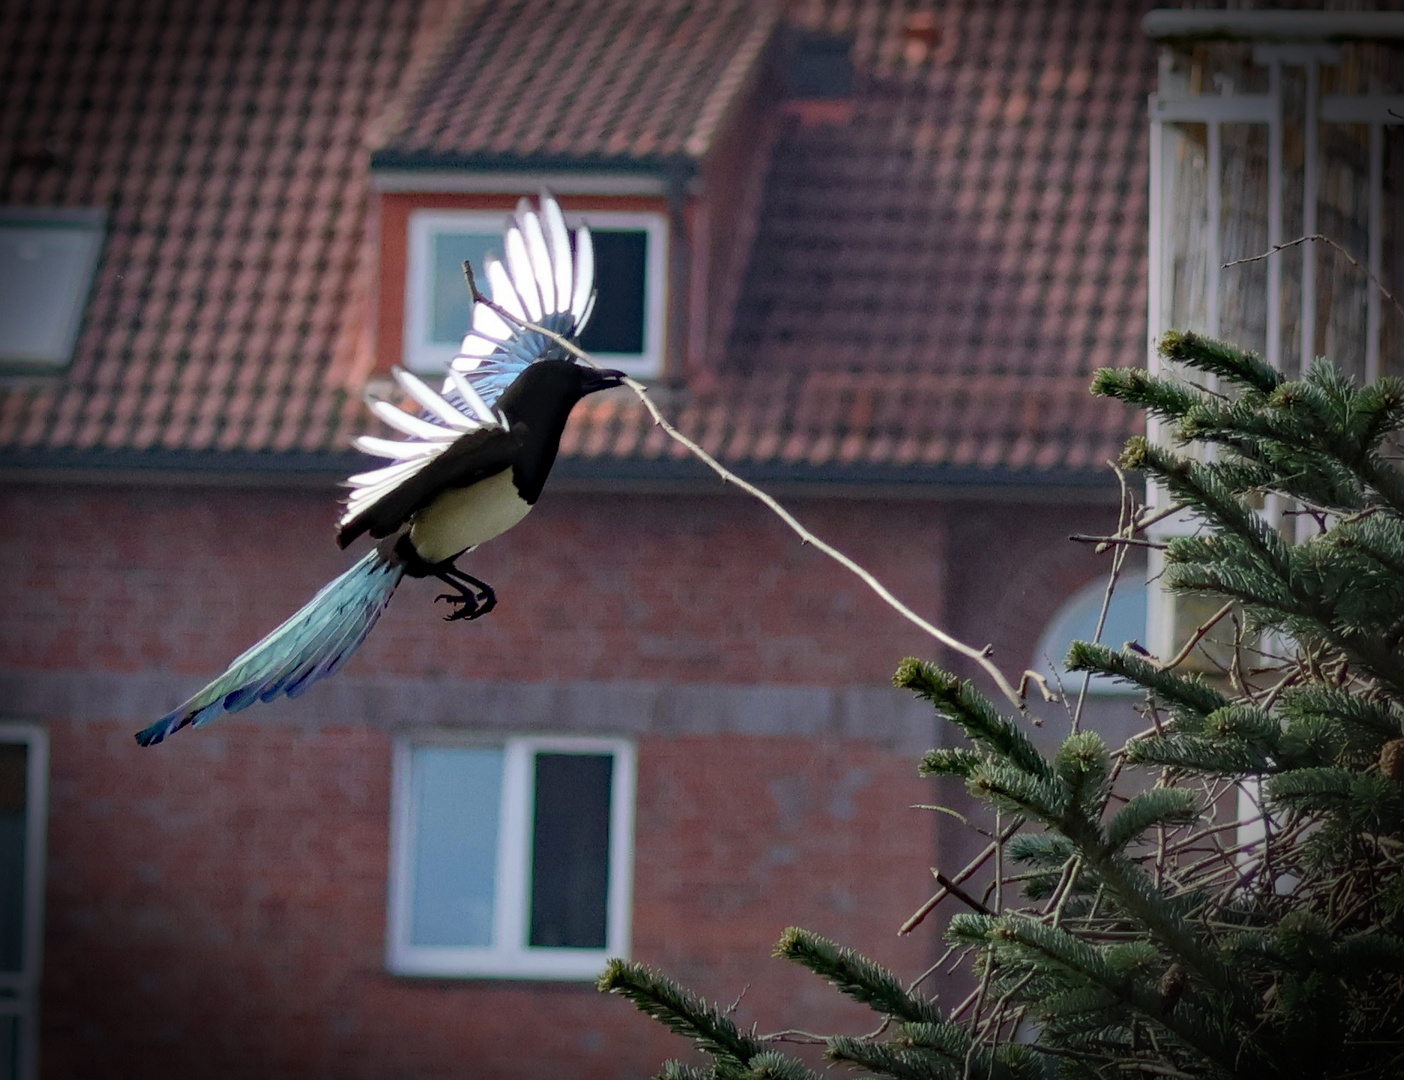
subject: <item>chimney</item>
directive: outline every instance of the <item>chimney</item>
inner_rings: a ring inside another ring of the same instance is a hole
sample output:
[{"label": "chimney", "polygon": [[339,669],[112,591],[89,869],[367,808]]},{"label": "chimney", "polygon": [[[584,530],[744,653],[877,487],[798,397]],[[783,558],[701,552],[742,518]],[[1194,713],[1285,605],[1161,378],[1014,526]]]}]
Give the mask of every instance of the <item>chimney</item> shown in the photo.
[{"label": "chimney", "polygon": [[851,37],[792,26],[786,29],[781,48],[784,95],[783,112],[798,117],[801,125],[842,125],[850,119],[854,108],[854,69],[851,55],[852,41]]}]

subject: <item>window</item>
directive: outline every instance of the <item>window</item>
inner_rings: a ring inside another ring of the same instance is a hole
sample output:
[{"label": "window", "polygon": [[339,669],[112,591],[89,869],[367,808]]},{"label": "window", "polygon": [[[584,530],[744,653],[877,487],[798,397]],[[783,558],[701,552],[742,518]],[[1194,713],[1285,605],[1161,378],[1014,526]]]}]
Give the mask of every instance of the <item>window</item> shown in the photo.
[{"label": "window", "polygon": [[103,218],[100,212],[0,208],[0,366],[24,370],[65,366],[70,361],[97,264],[103,236]]},{"label": "window", "polygon": [[496,743],[474,743],[446,738],[405,740],[396,744],[388,960],[391,970],[400,974],[585,980],[598,976],[607,957],[627,954],[633,831],[634,749],[625,741],[575,738],[516,738]]},{"label": "window", "polygon": [[[569,226],[590,225],[596,256],[597,303],[581,345],[603,363],[637,376],[653,376],[661,373],[664,329],[667,229],[662,215],[639,212],[594,212],[566,215]],[[423,211],[412,212],[408,228],[408,267],[405,304],[404,365],[418,371],[443,370],[458,351],[470,323],[470,300],[461,264],[471,262],[480,285],[486,285],[482,258],[491,251],[500,254],[505,213],[490,211]]]},{"label": "window", "polygon": [[[1046,677],[1053,688],[1060,687],[1066,699],[1060,704],[1039,705],[1046,722],[1032,734],[1035,740],[1046,752],[1054,753],[1067,733],[1068,711],[1077,709],[1085,675],[1067,670],[1063,664],[1073,640],[1093,641],[1105,594],[1106,580],[1101,578],[1086,585],[1064,603],[1046,627],[1030,667]],[[1144,696],[1138,688],[1111,679],[1094,677],[1082,702],[1080,721],[1082,728],[1098,732],[1111,747],[1118,747],[1146,726],[1137,708]],[[1120,577],[1109,606],[1100,641],[1115,649],[1129,641],[1144,642],[1147,625],[1147,587],[1144,574],[1127,569]]]},{"label": "window", "polygon": [[[1097,580],[1084,587],[1062,605],[1042,635],[1031,666],[1055,685],[1059,679],[1065,691],[1074,696],[1080,691],[1083,674],[1068,671],[1063,665],[1073,641],[1093,641],[1107,586],[1105,580]],[[1147,623],[1147,595],[1145,577],[1129,572],[1120,577],[1110,602],[1100,638],[1101,643],[1118,649],[1127,641],[1144,641]],[[1092,678],[1088,694],[1103,695],[1139,694],[1138,689],[1104,678]]]},{"label": "window", "polygon": [[28,1080],[37,1075],[37,1013],[42,913],[47,765],[47,742],[43,730],[27,725],[0,723],[0,1080]]},{"label": "window", "polygon": [[[1148,367],[1153,373],[1177,374],[1153,347],[1167,329],[1192,330],[1259,352],[1268,363],[1293,376],[1322,354],[1358,381],[1402,373],[1404,323],[1369,277],[1399,296],[1404,276],[1404,116],[1398,42],[1381,13],[1190,10],[1155,10],[1142,25],[1161,45],[1158,85],[1149,102]],[[1217,599],[1171,594],[1157,586],[1151,590],[1146,646],[1161,658],[1170,658],[1218,608]],[[1233,654],[1230,625],[1223,621],[1187,656],[1181,669],[1219,675]],[[1156,542],[1197,532],[1202,522],[1181,512],[1154,520],[1147,534]],[[1282,522],[1283,502],[1270,498],[1261,511],[1267,524],[1302,539],[1311,522],[1305,515]],[[1169,505],[1168,493],[1155,483],[1148,486],[1149,510]],[[1150,577],[1157,579],[1164,555],[1154,547],[1148,553]],[[1165,443],[1160,419],[1148,418],[1148,437]],[[1351,256],[1320,243],[1296,241],[1324,234]]]},{"label": "window", "polygon": [[[1158,87],[1150,102],[1149,331],[1152,344],[1167,329],[1195,330],[1258,351],[1271,364],[1293,374],[1322,354],[1361,380],[1396,373],[1402,327],[1364,269],[1397,295],[1404,266],[1399,192],[1404,178],[1404,115],[1400,109],[1399,51],[1386,51],[1386,27],[1377,42],[1332,40],[1370,34],[1363,24],[1344,26],[1357,13],[1321,13],[1286,43],[1277,11],[1235,11],[1233,40],[1222,40],[1223,12],[1157,12],[1146,28],[1164,42]],[[1322,233],[1351,252],[1355,267],[1327,245],[1308,242],[1256,259],[1279,244]],[[1161,362],[1152,349],[1149,364],[1154,370]]]}]

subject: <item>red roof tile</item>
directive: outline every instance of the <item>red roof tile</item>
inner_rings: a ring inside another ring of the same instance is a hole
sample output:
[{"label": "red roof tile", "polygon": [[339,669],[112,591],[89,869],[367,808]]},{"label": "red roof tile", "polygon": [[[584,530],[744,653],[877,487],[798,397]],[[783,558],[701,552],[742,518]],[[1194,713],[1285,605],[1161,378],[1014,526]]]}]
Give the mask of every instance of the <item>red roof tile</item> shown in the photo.
[{"label": "red roof tile", "polygon": [[[744,373],[815,369],[1067,375],[1086,383],[1097,345],[1105,346],[1103,362],[1135,363],[1143,355],[1147,164],[1144,99],[1153,81],[1153,50],[1139,32],[1140,5],[1114,0],[1027,0],[1023,3],[951,3],[941,8],[941,43],[914,63],[901,58],[904,6],[835,4],[822,20],[830,29],[853,31],[860,84],[854,116],[847,125],[810,127],[792,123],[776,146],[755,246],[728,355],[729,366]],[[861,18],[880,6],[880,18]]]},{"label": "red roof tile", "polygon": [[[1088,399],[1086,387],[1096,366],[1140,363],[1145,343],[1146,97],[1153,83],[1154,51],[1138,29],[1144,6],[1119,0],[1025,0],[1021,3],[968,1],[942,5],[936,45],[910,40],[902,3],[805,5],[810,24],[853,36],[857,87],[853,117],[842,125],[807,125],[793,118],[775,146],[752,257],[722,371],[737,395],[757,381],[788,371],[802,384],[784,421],[801,431],[821,425],[838,459],[924,460],[939,442],[938,460],[1019,468],[1099,467],[1132,429],[1123,410]],[[865,425],[843,414],[841,385],[862,383],[886,402],[889,430],[862,435]],[[794,434],[791,453],[826,452],[830,444]]]},{"label": "red roof tile", "polygon": [[780,18],[779,0],[498,0],[471,5],[413,89],[396,105],[377,150],[377,163],[452,164],[552,159],[645,161],[705,157],[718,123],[756,65]]},{"label": "red roof tile", "polygon": [[[1138,428],[1138,416],[1125,407],[1088,395],[1086,381],[1057,376],[907,374],[897,379],[884,372],[818,372],[731,377],[708,390],[663,393],[663,412],[715,456],[739,466],[831,465],[830,474],[845,467],[889,470],[906,466],[1048,471],[1104,470]],[[562,455],[587,459],[676,457],[682,449],[661,436],[642,407],[621,392],[581,403],[562,443]]]}]

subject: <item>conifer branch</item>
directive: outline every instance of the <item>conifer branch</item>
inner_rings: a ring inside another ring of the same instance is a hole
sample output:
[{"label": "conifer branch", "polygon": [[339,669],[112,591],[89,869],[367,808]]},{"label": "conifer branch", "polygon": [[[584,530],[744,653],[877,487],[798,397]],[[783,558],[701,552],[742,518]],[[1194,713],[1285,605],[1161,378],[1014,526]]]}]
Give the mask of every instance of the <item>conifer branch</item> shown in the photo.
[{"label": "conifer branch", "polygon": [[598,990],[625,997],[643,1011],[663,1023],[676,1033],[691,1039],[707,1052],[743,1067],[766,1048],[759,1040],[738,1030],[733,1022],[714,1006],[690,993],[662,974],[638,963],[611,959],[597,982]]},{"label": "conifer branch", "polygon": [[773,955],[803,965],[833,984],[842,993],[885,1014],[904,1021],[938,1023],[943,1019],[939,1007],[931,1000],[908,992],[889,970],[821,936],[797,927],[786,929],[774,948]]},{"label": "conifer branch", "polygon": [[[975,956],[979,985],[944,1019],[913,991],[935,968],[904,990],[896,975],[826,940],[792,930],[783,950],[886,1017],[867,1038],[829,1037],[827,1056],[887,1077],[1034,1080],[1054,1075],[1172,1077],[1311,1076],[1321,1080],[1393,1080],[1404,1058],[1404,639],[1404,474],[1380,449],[1404,424],[1404,384],[1389,379],[1361,389],[1323,363],[1292,381],[1231,346],[1183,333],[1165,338],[1168,359],[1216,379],[1212,390],[1126,371],[1098,375],[1098,387],[1172,419],[1182,437],[1220,445],[1212,461],[1193,460],[1139,440],[1129,459],[1160,479],[1201,529],[1165,545],[1163,584],[1236,601],[1234,655],[1217,683],[1177,667],[1229,604],[1164,665],[1139,651],[1078,642],[1067,657],[1069,669],[1111,677],[1144,689],[1150,728],[1114,751],[1095,733],[1075,730],[1050,758],[967,682],[932,664],[905,660],[894,678],[966,732],[970,746],[930,750],[921,772],[961,777],[978,799],[1019,816],[961,871],[950,877],[902,929],[908,931],[950,894],[972,908],[951,918],[945,957]],[[1258,508],[1264,495],[1297,499],[1314,528],[1290,533]],[[686,1007],[643,996],[680,1030],[725,1044]],[[721,1052],[712,1077],[750,1076],[758,1062]],[[1027,1015],[1039,1023],[1036,1044],[1012,1045],[1008,1032]],[[1156,515],[1128,517],[1125,506],[1112,540],[1128,538]],[[991,877],[982,889],[962,885],[978,870]],[[1018,832],[1026,820],[1047,830]]]}]

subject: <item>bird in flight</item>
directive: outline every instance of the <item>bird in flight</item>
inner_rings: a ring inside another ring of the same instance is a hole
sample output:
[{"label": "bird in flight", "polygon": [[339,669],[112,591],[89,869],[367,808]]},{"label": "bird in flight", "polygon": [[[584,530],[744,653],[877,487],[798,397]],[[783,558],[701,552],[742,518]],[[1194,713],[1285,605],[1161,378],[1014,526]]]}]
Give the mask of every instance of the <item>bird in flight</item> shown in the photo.
[{"label": "bird in flight", "polygon": [[[552,339],[510,322],[481,301],[473,306],[472,326],[439,392],[408,371],[395,369],[394,380],[419,409],[414,414],[383,398],[369,401],[371,412],[405,439],[363,435],[353,441],[360,450],[393,463],[349,477],[345,512],[338,523],[337,542],[343,548],[365,534],[378,541],[358,562],[319,591],[302,609],[232,662],[221,676],[135,737],[143,747],[159,743],[171,733],[282,695],[294,697],[340,668],[367,636],[403,577],[435,577],[453,590],[437,598],[451,605],[450,621],[481,617],[497,604],[491,586],[455,567],[457,558],[519,523],[537,501],[557,456],[559,441],[573,406],[587,394],[621,385],[624,373],[578,364]],[[504,229],[504,259],[488,256],[485,267],[493,303],[509,313],[569,339],[578,339],[594,305],[594,253],[588,228],[581,226],[572,239],[557,201],[543,193],[536,209],[524,198]]]}]

